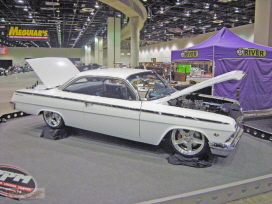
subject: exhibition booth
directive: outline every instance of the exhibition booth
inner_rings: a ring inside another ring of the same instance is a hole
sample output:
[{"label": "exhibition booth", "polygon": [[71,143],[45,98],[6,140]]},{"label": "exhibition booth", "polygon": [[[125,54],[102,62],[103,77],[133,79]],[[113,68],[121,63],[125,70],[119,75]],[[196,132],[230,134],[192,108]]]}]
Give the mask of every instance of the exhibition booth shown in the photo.
[{"label": "exhibition booth", "polygon": [[271,70],[272,64],[272,48],[270,47],[260,45],[249,42],[241,38],[226,28],[224,28],[205,41],[199,44],[189,48],[171,51],[171,62],[194,61],[202,61],[213,62],[212,73],[214,77],[230,71],[237,70],[243,70],[247,75],[243,80],[237,81],[230,81],[217,84],[213,87],[213,95],[235,99],[237,99],[237,88],[240,94],[239,101],[244,111],[253,110],[259,110],[272,108],[272,74]]}]

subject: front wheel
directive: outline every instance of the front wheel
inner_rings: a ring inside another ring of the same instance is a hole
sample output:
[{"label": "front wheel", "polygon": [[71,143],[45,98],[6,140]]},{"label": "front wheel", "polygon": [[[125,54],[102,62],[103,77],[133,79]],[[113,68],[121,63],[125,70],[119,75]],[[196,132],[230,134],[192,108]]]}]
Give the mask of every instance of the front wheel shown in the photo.
[{"label": "front wheel", "polygon": [[44,111],[43,113],[43,117],[45,121],[48,126],[54,129],[56,129],[60,128],[64,126],[64,121],[62,117],[57,113],[48,111]]},{"label": "front wheel", "polygon": [[202,155],[207,152],[208,147],[208,143],[206,137],[202,134],[198,132],[193,130],[181,129],[174,129],[169,137],[169,141],[170,145],[174,150],[176,152],[181,155],[185,157],[198,157]]}]

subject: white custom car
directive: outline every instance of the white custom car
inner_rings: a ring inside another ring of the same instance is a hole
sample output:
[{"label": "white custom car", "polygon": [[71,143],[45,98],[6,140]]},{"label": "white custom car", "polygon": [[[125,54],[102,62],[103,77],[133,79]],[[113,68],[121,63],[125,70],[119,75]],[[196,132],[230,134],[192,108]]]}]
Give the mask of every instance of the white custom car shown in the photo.
[{"label": "white custom car", "polygon": [[180,91],[173,89],[156,73],[148,70],[115,68],[99,69],[81,72],[66,58],[50,58],[29,59],[28,62],[42,81],[44,85],[39,85],[33,89],[25,89],[16,91],[10,101],[17,109],[27,113],[37,115],[42,114],[47,125],[52,128],[60,128],[64,126],[69,126],[154,145],[158,145],[165,138],[175,152],[187,157],[198,157],[210,149],[212,153],[225,156],[236,146],[243,132],[241,123],[243,118],[241,107],[237,101],[229,99],[193,93],[198,90],[227,80],[241,80],[246,75],[241,71],[233,71],[202,82]]}]

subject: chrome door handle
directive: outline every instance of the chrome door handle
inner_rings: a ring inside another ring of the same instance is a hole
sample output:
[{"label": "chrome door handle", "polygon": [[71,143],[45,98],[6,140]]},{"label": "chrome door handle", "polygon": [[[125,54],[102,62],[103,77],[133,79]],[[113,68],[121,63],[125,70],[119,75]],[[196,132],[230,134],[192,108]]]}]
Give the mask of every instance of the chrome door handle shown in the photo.
[{"label": "chrome door handle", "polygon": [[88,107],[89,105],[92,106],[93,104],[94,103],[85,102],[85,107]]}]

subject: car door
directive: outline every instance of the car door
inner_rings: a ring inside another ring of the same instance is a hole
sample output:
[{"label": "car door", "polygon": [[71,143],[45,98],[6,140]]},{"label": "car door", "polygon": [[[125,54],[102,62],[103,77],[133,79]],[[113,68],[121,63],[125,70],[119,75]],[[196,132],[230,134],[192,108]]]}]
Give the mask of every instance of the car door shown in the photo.
[{"label": "car door", "polygon": [[128,86],[125,81],[117,79],[112,79],[108,78],[101,81],[104,89],[99,91],[94,94],[87,97],[84,110],[84,114],[86,129],[97,132],[114,136],[128,139],[132,140],[139,141],[139,120],[141,104],[143,102],[135,100],[136,98],[130,90]]}]

